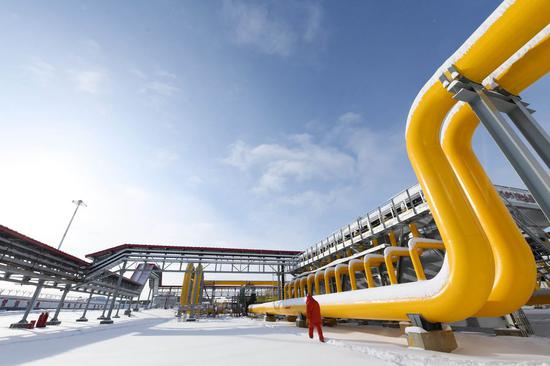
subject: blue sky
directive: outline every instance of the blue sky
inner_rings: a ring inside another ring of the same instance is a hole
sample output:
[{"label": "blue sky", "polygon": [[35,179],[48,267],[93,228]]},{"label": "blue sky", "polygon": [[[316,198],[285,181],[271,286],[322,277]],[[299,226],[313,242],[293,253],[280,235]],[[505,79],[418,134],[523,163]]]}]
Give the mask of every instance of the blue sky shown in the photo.
[{"label": "blue sky", "polygon": [[[123,242],[303,249],[417,181],[403,148],[406,116],[415,95],[434,71],[498,5],[499,1],[370,1],[328,2],[300,1],[252,2],[235,0],[182,2],[6,1],[0,11],[0,84],[0,125],[3,137],[0,152],[4,178],[0,183],[0,223],[56,246],[72,211],[71,199],[82,199],[89,205],[80,212],[63,248],[79,256]],[[476,151],[496,183],[521,187],[520,181],[485,132],[476,134]],[[550,116],[550,83],[547,77],[523,94],[546,127]]]}]

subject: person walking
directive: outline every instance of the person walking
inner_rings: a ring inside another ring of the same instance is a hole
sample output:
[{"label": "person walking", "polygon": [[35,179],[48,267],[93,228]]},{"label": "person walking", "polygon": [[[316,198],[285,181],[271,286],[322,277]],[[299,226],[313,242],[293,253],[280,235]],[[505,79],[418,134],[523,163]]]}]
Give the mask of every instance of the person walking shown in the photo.
[{"label": "person walking", "polygon": [[314,326],[317,331],[319,338],[320,342],[324,342],[324,338],[322,330],[322,321],[319,303],[314,299],[312,295],[308,293],[306,300],[306,315],[309,322],[309,337],[313,339],[313,332]]}]

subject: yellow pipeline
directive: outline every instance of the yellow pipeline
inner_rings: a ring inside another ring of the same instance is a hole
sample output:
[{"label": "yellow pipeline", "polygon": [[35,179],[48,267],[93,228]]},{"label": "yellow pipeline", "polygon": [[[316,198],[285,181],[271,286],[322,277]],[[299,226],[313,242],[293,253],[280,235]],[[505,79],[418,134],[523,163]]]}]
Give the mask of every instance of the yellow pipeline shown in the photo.
[{"label": "yellow pipeline", "polygon": [[184,274],[181,291],[180,300],[180,306],[184,306],[188,304],[189,298],[190,282],[193,275],[194,269],[194,267],[192,263],[188,263]]},{"label": "yellow pipeline", "polygon": [[[443,120],[455,102],[441,84],[437,80],[440,70],[420,92],[410,112],[407,126],[406,139],[408,154],[446,248],[446,256],[442,270],[434,279],[395,285],[388,288],[372,288],[354,291],[346,294],[329,294],[316,297],[321,305],[322,316],[367,319],[386,319],[399,320],[407,318],[407,313],[416,313],[433,322],[449,322],[461,320],[476,314],[485,304],[491,292],[494,280],[494,263],[491,248],[474,212],[447,159],[440,144],[440,132]],[[460,72],[473,81],[480,82],[546,25],[550,16],[550,0],[519,0],[504,3],[493,14],[454,56],[452,61]],[[306,312],[304,298],[250,306],[251,312],[293,315]]]},{"label": "yellow pipeline", "polygon": [[[496,190],[478,160],[471,145],[474,133],[480,121],[467,104],[463,104],[449,121],[443,137],[443,147],[454,170],[475,211],[491,245],[495,261],[495,279],[492,291],[487,303],[476,315],[481,316],[500,316],[514,311],[527,302],[534,290],[536,281],[536,265],[531,250]],[[517,95],[525,88],[550,71],[550,37],[548,36],[532,48],[496,79],[500,86]]]}]

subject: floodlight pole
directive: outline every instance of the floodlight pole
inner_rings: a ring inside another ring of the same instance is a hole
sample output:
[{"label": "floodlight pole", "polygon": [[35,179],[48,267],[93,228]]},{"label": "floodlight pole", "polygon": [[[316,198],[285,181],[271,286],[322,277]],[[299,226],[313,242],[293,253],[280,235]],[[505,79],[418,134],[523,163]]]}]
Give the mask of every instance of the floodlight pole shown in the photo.
[{"label": "floodlight pole", "polygon": [[59,244],[57,249],[59,250],[60,249],[65,238],[71,225],[78,210],[80,206],[88,207],[87,206],[83,200],[73,200],[72,203],[76,204],[76,208],[72,216],[64,233]]}]

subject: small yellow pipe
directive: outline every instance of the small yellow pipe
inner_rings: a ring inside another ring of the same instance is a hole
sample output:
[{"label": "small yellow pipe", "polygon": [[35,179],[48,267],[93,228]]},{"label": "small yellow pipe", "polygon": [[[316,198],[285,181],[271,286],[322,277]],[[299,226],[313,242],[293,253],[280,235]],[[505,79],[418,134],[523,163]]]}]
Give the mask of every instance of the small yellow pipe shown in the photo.
[{"label": "small yellow pipe", "polygon": [[417,227],[415,223],[411,223],[408,225],[411,233],[413,237],[421,237],[421,234],[419,232]]},{"label": "small yellow pipe", "polygon": [[356,271],[360,271],[364,273],[364,263],[360,260],[354,259],[350,261],[348,266],[351,289],[356,290],[358,289],[356,275]]},{"label": "small yellow pipe", "polygon": [[306,292],[307,280],[307,279],[308,278],[304,277],[300,279],[300,285],[299,283],[300,292],[300,297],[304,297]]},{"label": "small yellow pipe", "polygon": [[[315,273],[315,282],[314,280],[315,287],[315,293],[320,295],[321,294],[322,294],[320,282],[321,284],[321,281],[324,281],[324,271],[320,270]],[[323,292],[326,293],[326,290]]]},{"label": "small yellow pipe", "polygon": [[334,267],[330,267],[326,269],[325,269],[324,273],[325,291],[326,294],[330,294],[331,292],[330,279],[331,277],[335,277],[335,269]]},{"label": "small yellow pipe", "polygon": [[396,275],[396,271],[393,264],[394,257],[398,257],[409,256],[409,250],[406,248],[389,247],[385,249],[384,254],[385,263],[390,281],[391,285],[398,284],[398,280]]},{"label": "small yellow pipe", "polygon": [[[312,273],[307,276],[307,286],[308,294],[309,294],[313,295],[314,293],[313,284],[315,279],[315,275],[316,274]],[[318,294],[318,292],[315,292],[315,294]]]},{"label": "small yellow pipe", "polygon": [[364,256],[364,267],[368,288],[372,288],[376,287],[372,272],[371,267],[379,267],[384,261],[384,256],[377,254],[368,254]]},{"label": "small yellow pipe", "polygon": [[392,231],[391,231],[388,233],[389,239],[391,246],[397,246],[397,242],[395,237],[395,233]]},{"label": "small yellow pipe", "polygon": [[343,290],[343,283],[342,276],[347,275],[349,275],[349,269],[347,264],[339,264],[336,266],[335,273],[335,277],[337,292],[342,292]]},{"label": "small yellow pipe", "polygon": [[423,249],[435,249],[444,250],[445,248],[442,241],[424,238],[418,238],[414,237],[409,242],[409,254],[416,274],[417,280],[426,280],[426,278],[423,266],[421,262],[420,256]]}]

